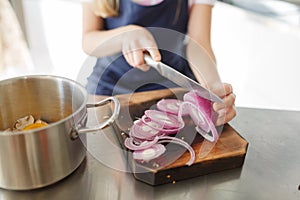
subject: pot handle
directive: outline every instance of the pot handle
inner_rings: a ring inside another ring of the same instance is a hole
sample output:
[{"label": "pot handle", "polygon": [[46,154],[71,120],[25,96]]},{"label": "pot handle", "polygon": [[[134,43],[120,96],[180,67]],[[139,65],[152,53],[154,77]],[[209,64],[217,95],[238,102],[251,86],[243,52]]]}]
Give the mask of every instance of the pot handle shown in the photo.
[{"label": "pot handle", "polygon": [[87,104],[86,107],[88,108],[92,108],[101,106],[105,105],[110,102],[113,102],[114,104],[114,110],[110,118],[103,122],[102,122],[96,126],[92,127],[87,127],[79,126],[74,130],[73,128],[71,135],[72,139],[76,139],[77,138],[79,134],[93,132],[103,129],[112,124],[117,118],[119,114],[120,110],[120,104],[119,100],[115,97],[111,96],[113,97],[109,97],[94,104]]}]

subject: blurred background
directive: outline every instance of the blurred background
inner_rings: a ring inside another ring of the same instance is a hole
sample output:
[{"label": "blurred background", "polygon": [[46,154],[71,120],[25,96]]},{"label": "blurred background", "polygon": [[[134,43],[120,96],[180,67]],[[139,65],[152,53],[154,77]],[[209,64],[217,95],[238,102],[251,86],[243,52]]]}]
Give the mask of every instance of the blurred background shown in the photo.
[{"label": "blurred background", "polygon": [[[223,81],[231,83],[237,96],[236,105],[242,107],[248,107],[291,110],[300,110],[300,81],[298,77],[300,73],[300,0],[225,0],[217,2],[213,10],[212,33],[212,43],[217,59],[219,71]],[[87,56],[81,49],[81,0],[0,0],[0,80],[26,74],[49,74],[67,77],[85,84],[85,80],[93,66],[95,58]]]}]

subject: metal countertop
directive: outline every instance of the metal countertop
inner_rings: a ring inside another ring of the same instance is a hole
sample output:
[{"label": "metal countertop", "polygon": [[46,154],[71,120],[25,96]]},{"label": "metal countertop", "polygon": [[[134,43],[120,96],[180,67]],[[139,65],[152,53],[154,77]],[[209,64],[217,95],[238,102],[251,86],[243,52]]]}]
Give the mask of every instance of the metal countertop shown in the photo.
[{"label": "metal countertop", "polygon": [[169,184],[154,187],[138,181],[129,173],[123,172],[116,169],[124,169],[123,155],[119,148],[116,140],[111,133],[112,129],[106,129],[105,134],[92,134],[88,135],[87,140],[89,147],[89,151],[84,161],[76,171],[66,178],[59,182],[47,187],[39,189],[27,191],[12,191],[0,189],[0,200],[32,200],[41,199],[45,200],[50,199],[73,199],[71,200],[87,199],[91,200],[96,199],[104,200],[127,199],[163,199],[167,200],[182,199],[210,199],[251,200],[255,199],[260,200],[265,200],[269,199],[276,200],[288,199],[289,200],[300,199],[300,192],[298,188],[300,184],[300,112],[290,111],[271,110],[248,108],[238,108],[238,116],[230,123],[249,143],[248,150],[243,167],[176,182],[175,184]]}]

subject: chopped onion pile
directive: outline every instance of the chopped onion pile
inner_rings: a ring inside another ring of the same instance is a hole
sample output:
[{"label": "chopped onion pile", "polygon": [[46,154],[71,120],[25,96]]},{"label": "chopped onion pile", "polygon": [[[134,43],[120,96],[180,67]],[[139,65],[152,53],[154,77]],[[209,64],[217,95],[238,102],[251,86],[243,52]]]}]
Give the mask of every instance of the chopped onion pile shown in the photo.
[{"label": "chopped onion pile", "polygon": [[193,164],[195,157],[195,153],[192,147],[188,143],[181,139],[169,135],[178,133],[185,125],[182,117],[188,115],[194,122],[196,131],[206,139],[211,142],[216,142],[219,136],[214,124],[217,116],[215,112],[213,111],[212,102],[197,95],[197,91],[190,91],[183,96],[183,101],[174,99],[162,99],[157,104],[157,110],[146,110],[141,118],[135,121],[129,132],[129,137],[124,142],[124,144],[128,149],[133,150],[133,159],[140,160],[147,162],[160,156],[167,150],[162,143],[172,143],[180,145],[186,148],[190,153],[190,159],[185,165],[189,165]]}]

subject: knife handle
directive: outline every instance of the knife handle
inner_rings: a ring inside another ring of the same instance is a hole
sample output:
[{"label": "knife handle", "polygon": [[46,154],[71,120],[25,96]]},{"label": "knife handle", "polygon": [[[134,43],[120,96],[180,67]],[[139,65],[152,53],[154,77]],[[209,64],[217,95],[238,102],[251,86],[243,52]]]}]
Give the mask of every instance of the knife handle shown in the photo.
[{"label": "knife handle", "polygon": [[157,68],[159,64],[159,62],[153,60],[149,54],[145,53],[144,56],[145,63],[151,67],[155,68],[157,71]]}]

